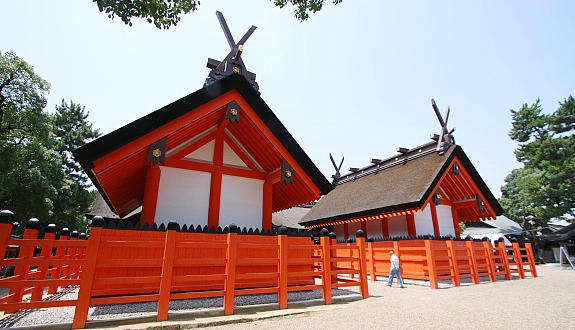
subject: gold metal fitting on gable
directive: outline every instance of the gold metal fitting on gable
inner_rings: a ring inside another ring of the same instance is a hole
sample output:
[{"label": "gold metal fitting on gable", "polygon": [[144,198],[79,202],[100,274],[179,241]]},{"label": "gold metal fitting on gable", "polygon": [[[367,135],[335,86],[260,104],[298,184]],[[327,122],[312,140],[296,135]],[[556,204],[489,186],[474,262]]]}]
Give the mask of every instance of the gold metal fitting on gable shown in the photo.
[{"label": "gold metal fitting on gable", "polygon": [[289,178],[290,177],[292,176],[292,172],[290,170],[286,170],[285,172],[285,176]]},{"label": "gold metal fitting on gable", "polygon": [[232,116],[236,116],[238,113],[238,112],[236,108],[232,108],[231,110],[230,108],[230,113]]},{"label": "gold metal fitting on gable", "polygon": [[158,158],[162,156],[162,151],[159,149],[157,148],[152,151],[152,155],[156,158]]},{"label": "gold metal fitting on gable", "polygon": [[233,70],[234,73],[239,73],[240,72],[239,67],[234,66],[232,70]]}]

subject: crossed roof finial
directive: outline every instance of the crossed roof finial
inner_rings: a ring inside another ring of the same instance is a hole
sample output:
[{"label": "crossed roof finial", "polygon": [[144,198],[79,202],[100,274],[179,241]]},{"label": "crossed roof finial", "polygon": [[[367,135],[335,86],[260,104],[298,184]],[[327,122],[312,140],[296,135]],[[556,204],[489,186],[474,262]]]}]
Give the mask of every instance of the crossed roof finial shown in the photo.
[{"label": "crossed roof finial", "polygon": [[241,56],[243,51],[244,45],[247,40],[251,35],[255,31],[256,27],[252,25],[251,27],[237,43],[235,42],[222,13],[216,10],[216,16],[217,16],[223,31],[230,47],[230,51],[223,61],[220,61],[208,58],[207,67],[211,69],[208,77],[203,87],[205,87],[232,74],[240,74],[246,77],[254,89],[258,92],[259,86],[255,80],[256,76],[254,73],[248,71]]},{"label": "crossed roof finial", "polygon": [[449,118],[450,110],[448,106],[446,110],[445,116],[441,116],[441,114],[433,98],[432,100],[431,98],[432,106],[439,121],[441,126],[441,130],[440,134],[436,136],[432,136],[433,139],[437,138],[438,143],[436,149],[440,155],[444,154],[449,148],[452,145],[456,143],[452,134],[455,130],[455,126],[450,130],[447,129],[447,123]]}]

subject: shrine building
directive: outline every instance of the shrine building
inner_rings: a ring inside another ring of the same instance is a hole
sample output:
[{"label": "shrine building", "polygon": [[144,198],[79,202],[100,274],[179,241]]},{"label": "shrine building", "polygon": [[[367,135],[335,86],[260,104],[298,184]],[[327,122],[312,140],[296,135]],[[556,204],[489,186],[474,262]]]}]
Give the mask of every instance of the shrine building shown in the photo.
[{"label": "shrine building", "polygon": [[440,236],[460,237],[459,223],[493,219],[502,214],[503,210],[461,147],[455,143],[452,133],[447,131],[445,123],[432,99],[432,103],[442,127],[442,134],[433,134],[431,142],[412,149],[397,148],[398,154],[386,159],[372,159],[368,166],[361,168],[351,168],[348,174],[340,175],[338,167],[333,163],[336,168],[333,183],[334,189],[318,201],[300,220],[299,224],[309,229],[327,227],[336,233],[338,240],[346,240],[354,237],[357,230],[362,229],[368,237],[381,238],[393,237]]}]

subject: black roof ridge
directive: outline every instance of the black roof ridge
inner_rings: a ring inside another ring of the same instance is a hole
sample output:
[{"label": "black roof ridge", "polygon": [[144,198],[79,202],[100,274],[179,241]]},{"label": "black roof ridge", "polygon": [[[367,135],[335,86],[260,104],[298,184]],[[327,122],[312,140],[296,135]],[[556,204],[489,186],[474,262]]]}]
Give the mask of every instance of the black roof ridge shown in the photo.
[{"label": "black roof ridge", "polygon": [[334,180],[334,185],[340,185],[357,179],[361,177],[375,173],[404,163],[411,160],[428,155],[434,152],[438,152],[435,147],[437,144],[436,140],[410,149],[404,153],[399,153],[380,161],[380,162],[370,164],[354,172],[350,172]]}]

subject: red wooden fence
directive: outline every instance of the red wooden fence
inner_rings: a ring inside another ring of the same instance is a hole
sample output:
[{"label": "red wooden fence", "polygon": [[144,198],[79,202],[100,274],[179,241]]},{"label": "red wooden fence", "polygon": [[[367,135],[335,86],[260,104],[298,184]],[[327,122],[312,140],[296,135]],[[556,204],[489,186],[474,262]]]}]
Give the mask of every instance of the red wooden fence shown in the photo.
[{"label": "red wooden fence", "polygon": [[[14,276],[0,279],[0,287],[11,288],[10,294],[0,299],[0,310],[10,313],[23,309],[75,306],[73,329],[86,327],[89,306],[141,302],[158,302],[157,321],[166,320],[168,316],[168,302],[173,300],[217,297],[224,297],[223,307],[225,315],[234,314],[234,296],[267,293],[277,293],[279,308],[287,308],[288,292],[320,289],[326,304],[332,304],[332,289],[358,285],[362,297],[368,298],[366,261],[364,251],[366,246],[364,237],[359,233],[356,244],[341,247],[328,237],[329,232],[322,231],[321,244],[317,245],[308,237],[290,237],[283,229],[276,235],[239,235],[235,226],[226,227],[225,234],[180,231],[177,223],[170,223],[166,231],[115,229],[106,228],[103,219],[95,217],[88,240],[79,240],[77,234],[66,236],[64,232],[55,240],[55,226],[48,227],[43,239],[38,239],[39,221],[29,220],[22,239],[11,239],[12,219],[6,212],[0,216],[0,253],[4,254],[8,245],[19,246],[18,258],[2,259],[0,266],[15,266]],[[79,285],[78,299],[42,301],[43,292],[52,293],[63,287]],[[345,266],[341,263],[345,262],[354,267]]]},{"label": "red wooden fence", "polygon": [[454,286],[459,286],[462,278],[470,278],[474,284],[479,283],[480,277],[485,276],[489,277],[490,281],[496,281],[498,275],[502,275],[507,280],[511,279],[511,274],[517,273],[520,278],[525,278],[525,273],[531,273],[532,278],[537,276],[531,244],[525,242],[525,247],[521,247],[515,242],[510,247],[499,241],[494,247],[489,241],[433,240],[402,240],[398,241],[369,241],[365,250],[368,272],[373,282],[377,276],[389,276],[390,267],[389,258],[389,251],[393,250],[402,262],[402,277],[430,281],[431,288],[438,288],[438,280],[450,280]]}]

